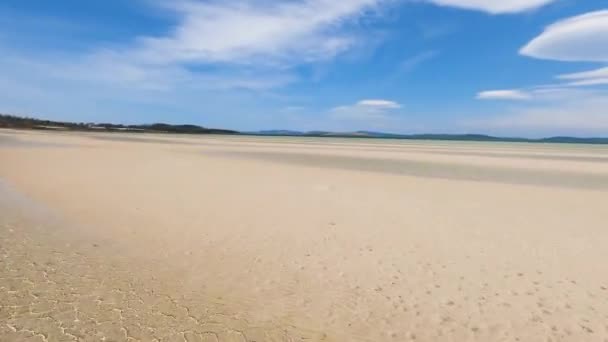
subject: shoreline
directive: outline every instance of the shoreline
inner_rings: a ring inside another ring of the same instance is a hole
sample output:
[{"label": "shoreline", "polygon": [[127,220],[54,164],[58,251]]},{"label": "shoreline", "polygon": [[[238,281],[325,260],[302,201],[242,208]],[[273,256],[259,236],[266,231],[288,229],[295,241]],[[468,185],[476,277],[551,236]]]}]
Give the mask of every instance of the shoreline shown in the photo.
[{"label": "shoreline", "polygon": [[[558,136],[531,138],[496,136],[486,134],[464,133],[445,134],[439,133],[405,134],[363,131],[359,132],[324,132],[320,133],[308,132],[301,132],[281,134],[239,131],[235,130],[207,128],[190,124],[180,125],[174,125],[161,123],[146,125],[128,125],[104,124],[100,127],[90,127],[81,123],[57,122],[60,126],[47,126],[25,127],[5,125],[0,125],[0,130],[16,130],[21,131],[106,134],[153,135],[211,136],[224,136],[270,138],[306,138],[348,139],[391,141],[474,143],[544,144],[569,145],[595,145],[599,146],[608,145],[608,138],[600,137]],[[165,129],[151,129],[155,126],[165,127]],[[34,121],[46,122],[46,120],[38,120]]]}]

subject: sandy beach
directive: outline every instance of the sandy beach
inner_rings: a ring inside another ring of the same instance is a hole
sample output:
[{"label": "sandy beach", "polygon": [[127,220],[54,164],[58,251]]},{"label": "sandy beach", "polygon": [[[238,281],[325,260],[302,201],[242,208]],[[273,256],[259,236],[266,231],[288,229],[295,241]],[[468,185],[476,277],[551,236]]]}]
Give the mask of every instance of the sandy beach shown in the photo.
[{"label": "sandy beach", "polygon": [[188,136],[17,131],[0,130],[0,341],[506,341],[608,341],[608,146],[578,145],[223,136]]}]

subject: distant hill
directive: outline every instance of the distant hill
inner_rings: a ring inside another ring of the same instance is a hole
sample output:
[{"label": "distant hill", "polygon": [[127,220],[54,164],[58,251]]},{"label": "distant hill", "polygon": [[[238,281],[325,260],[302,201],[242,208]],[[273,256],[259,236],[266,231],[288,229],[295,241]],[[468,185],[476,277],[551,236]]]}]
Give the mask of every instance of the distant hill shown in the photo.
[{"label": "distant hill", "polygon": [[562,136],[537,139],[506,137],[498,137],[480,134],[413,134],[409,135],[369,131],[343,132],[311,131],[305,132],[285,130],[272,130],[265,131],[246,133],[252,135],[292,136],[311,137],[331,137],[354,138],[373,138],[390,139],[413,140],[429,140],[450,141],[495,142],[518,142],[541,143],[567,143],[590,144],[608,144],[608,138],[590,138],[568,137]]},{"label": "distant hill", "polygon": [[229,130],[207,128],[189,124],[181,125],[174,125],[162,123],[147,124],[141,125],[128,125],[105,123],[78,123],[54,121],[0,114],[0,128],[26,129],[49,130],[91,131],[100,132],[100,131],[115,132],[150,133],[164,133],[187,134],[238,134],[238,132]]},{"label": "distant hill", "polygon": [[298,131],[288,130],[262,130],[264,131],[252,132],[249,134],[262,135],[276,135],[295,136],[304,135],[304,133]]},{"label": "distant hill", "polygon": [[597,138],[593,137],[587,138],[560,136],[537,139],[498,137],[480,134],[413,134],[409,135],[369,131],[341,132],[317,131],[304,132],[291,130],[267,130],[255,132],[241,132],[230,130],[208,128],[190,124],[176,125],[161,123],[134,125],[127,125],[107,123],[78,123],[54,121],[0,114],[0,128],[54,130],[109,132],[157,133],[192,134],[235,134],[259,136],[283,136],[316,137],[363,138],[414,140],[463,141],[492,142],[510,142],[592,144],[608,144],[608,138]]},{"label": "distant hill", "polygon": [[556,143],[574,143],[597,144],[608,144],[608,138],[587,138],[567,137],[564,136],[560,137],[553,137],[541,139],[539,140],[543,142]]}]

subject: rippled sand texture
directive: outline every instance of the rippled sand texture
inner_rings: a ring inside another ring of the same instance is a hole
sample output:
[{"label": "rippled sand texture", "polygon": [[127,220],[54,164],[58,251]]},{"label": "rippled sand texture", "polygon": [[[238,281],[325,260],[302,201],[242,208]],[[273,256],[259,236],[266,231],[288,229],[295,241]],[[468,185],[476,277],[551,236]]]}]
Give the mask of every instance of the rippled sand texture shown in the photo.
[{"label": "rippled sand texture", "polygon": [[458,143],[345,139],[319,139],[51,133],[0,131],[0,341],[48,340],[174,341],[608,341],[608,148],[600,146]]},{"label": "rippled sand texture", "polygon": [[323,335],[302,331],[296,331],[293,327],[253,324],[238,310],[227,309],[221,298],[204,297],[204,294],[185,291],[169,277],[180,277],[170,270],[161,271],[108,253],[96,243],[62,234],[79,234],[66,228],[67,223],[59,221],[46,211],[19,196],[2,184],[0,188],[0,209],[3,214],[0,223],[0,341],[249,341],[284,341],[321,340]]}]

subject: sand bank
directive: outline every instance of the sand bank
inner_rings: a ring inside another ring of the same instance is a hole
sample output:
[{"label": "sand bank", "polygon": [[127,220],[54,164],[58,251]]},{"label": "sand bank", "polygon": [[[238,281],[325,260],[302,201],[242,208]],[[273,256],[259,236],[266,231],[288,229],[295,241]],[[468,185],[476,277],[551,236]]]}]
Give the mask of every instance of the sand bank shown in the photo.
[{"label": "sand bank", "polygon": [[6,184],[1,209],[2,250],[0,286],[11,291],[1,302],[0,315],[9,323],[0,330],[5,338],[62,336],[67,340],[78,338],[126,340],[204,340],[265,341],[269,340],[402,341],[605,341],[608,336],[608,246],[608,148],[598,146],[409,142],[348,139],[302,139],[41,133],[18,133],[0,131],[0,176]]}]

